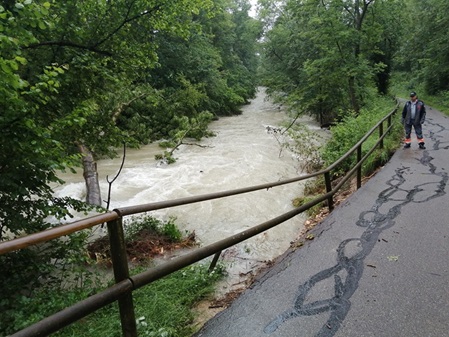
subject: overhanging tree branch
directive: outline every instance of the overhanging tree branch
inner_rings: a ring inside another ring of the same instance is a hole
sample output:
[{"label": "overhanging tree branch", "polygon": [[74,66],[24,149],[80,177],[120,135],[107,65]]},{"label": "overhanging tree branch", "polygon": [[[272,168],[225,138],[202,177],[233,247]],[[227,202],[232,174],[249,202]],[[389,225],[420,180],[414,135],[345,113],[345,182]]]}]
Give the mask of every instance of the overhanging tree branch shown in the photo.
[{"label": "overhanging tree branch", "polygon": [[151,9],[152,10],[147,10],[143,11],[136,15],[132,17],[128,17],[131,8],[128,9],[128,12],[124,20],[112,31],[104,38],[95,44],[94,47],[96,47],[102,44],[108,40],[119,31],[123,28],[123,26],[144,16],[149,15],[159,10],[160,10],[161,7],[162,6],[158,5]]},{"label": "overhanging tree branch", "polygon": [[74,43],[67,41],[43,41],[45,42],[34,43],[36,44],[31,44],[23,48],[26,49],[31,49],[40,47],[45,46],[52,46],[69,47],[87,50],[103,55],[108,56],[112,56],[112,53],[111,53],[107,51],[97,49],[96,46],[90,46],[82,45]]},{"label": "overhanging tree branch", "polygon": [[75,43],[68,41],[46,41],[28,45],[29,46],[23,47],[26,49],[31,49],[40,47],[45,46],[53,46],[68,47],[82,49],[87,50],[103,55],[108,56],[112,56],[113,54],[107,51],[98,49],[98,47],[107,41],[118,32],[127,24],[138,19],[147,15],[150,15],[157,11],[161,9],[161,5],[157,5],[151,9],[142,11],[136,15],[129,17],[131,9],[131,6],[129,7],[124,19],[120,24],[102,39],[92,45],[84,45]]}]

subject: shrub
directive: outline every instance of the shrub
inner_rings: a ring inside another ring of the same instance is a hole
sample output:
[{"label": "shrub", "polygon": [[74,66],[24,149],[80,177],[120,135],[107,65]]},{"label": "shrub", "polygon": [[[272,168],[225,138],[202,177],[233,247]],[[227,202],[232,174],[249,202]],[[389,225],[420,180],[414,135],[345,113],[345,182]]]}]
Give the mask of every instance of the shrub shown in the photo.
[{"label": "shrub", "polygon": [[[376,106],[367,106],[357,115],[350,113],[341,120],[343,121],[331,128],[332,137],[326,144],[322,153],[326,168],[340,158],[350,149],[380,120],[393,108],[391,101],[384,98],[379,98],[376,102]],[[398,122],[400,119],[400,111],[392,117],[397,119],[393,121],[394,127],[391,135],[387,136],[384,140],[384,150],[378,150],[365,162],[364,167],[369,168],[368,171],[372,171],[373,168],[378,166],[388,160],[390,154],[398,147],[402,134],[402,125]],[[334,173],[335,176],[341,176],[355,165],[357,159],[354,153],[338,167]],[[374,132],[362,145],[362,155],[363,157],[378,139],[378,133]]]},{"label": "shrub", "polygon": [[176,217],[170,217],[168,221],[164,222],[151,216],[145,215],[144,216],[138,217],[135,216],[125,223],[125,235],[126,239],[131,241],[136,238],[138,234],[145,230],[148,230],[160,235],[166,236],[166,237],[174,242],[180,242],[183,236],[181,232],[175,223]]}]

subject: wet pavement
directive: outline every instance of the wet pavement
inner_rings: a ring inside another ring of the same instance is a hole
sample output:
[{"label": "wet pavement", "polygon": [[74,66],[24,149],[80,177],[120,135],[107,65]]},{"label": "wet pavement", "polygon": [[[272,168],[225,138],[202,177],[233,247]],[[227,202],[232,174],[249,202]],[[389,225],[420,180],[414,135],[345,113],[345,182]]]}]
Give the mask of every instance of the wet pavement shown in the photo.
[{"label": "wet pavement", "polygon": [[449,118],[428,106],[427,119],[423,126],[426,145],[426,150],[419,149],[415,137],[411,148],[398,150],[384,168],[339,206],[321,223],[312,230],[315,239],[306,241],[301,248],[287,252],[228,308],[209,321],[195,337],[283,337],[304,336],[337,337],[449,336],[449,198],[447,192],[449,164]]}]

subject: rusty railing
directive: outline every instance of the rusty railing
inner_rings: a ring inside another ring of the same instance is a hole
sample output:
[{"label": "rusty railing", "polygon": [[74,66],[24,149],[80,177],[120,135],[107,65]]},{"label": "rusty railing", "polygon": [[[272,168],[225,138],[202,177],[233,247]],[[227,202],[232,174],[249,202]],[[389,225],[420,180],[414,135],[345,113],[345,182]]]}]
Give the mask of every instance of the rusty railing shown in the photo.
[{"label": "rusty railing", "polygon": [[[323,201],[327,201],[327,205],[331,211],[334,206],[333,197],[353,175],[357,174],[357,188],[361,188],[362,170],[362,164],[374,151],[378,147],[383,149],[383,140],[392,128],[392,117],[398,109],[397,104],[394,109],[374,126],[367,134],[344,155],[327,168],[315,173],[280,181],[243,188],[165,201],[120,208],[112,211],[60,226],[37,233],[0,243],[0,254],[11,252],[67,235],[102,224],[107,223],[115,281],[114,285],[28,327],[15,333],[10,337],[27,336],[47,336],[109,304],[118,301],[123,336],[137,337],[137,332],[132,293],[135,290],[185,267],[214,255],[210,269],[214,267],[222,251],[278,225],[290,219]],[[123,227],[123,217],[136,214],[226,197],[262,190],[268,190],[275,187],[314,178],[323,175],[327,192],[299,207],[239,233],[203,247],[197,249],[133,276],[129,276],[129,268],[125,248],[125,243]],[[332,171],[355,152],[357,157],[356,164],[336,185],[332,186]],[[362,144],[377,130],[379,130],[379,139],[369,151],[362,157]],[[387,128],[384,133],[383,125],[387,120]]]}]

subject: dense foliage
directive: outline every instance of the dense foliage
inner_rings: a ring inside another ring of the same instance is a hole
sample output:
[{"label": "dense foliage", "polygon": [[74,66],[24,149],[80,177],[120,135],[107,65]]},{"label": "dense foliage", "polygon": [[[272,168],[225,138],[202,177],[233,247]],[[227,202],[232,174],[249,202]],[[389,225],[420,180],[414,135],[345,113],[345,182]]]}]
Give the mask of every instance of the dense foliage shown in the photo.
[{"label": "dense foliage", "polygon": [[[50,219],[58,221],[70,216],[70,210],[85,211],[91,209],[88,204],[69,198],[57,198],[53,196],[52,186],[61,182],[57,175],[58,170],[70,170],[82,166],[89,191],[87,203],[101,206],[102,198],[99,190],[95,161],[104,156],[115,156],[115,149],[123,144],[135,146],[164,138],[175,143],[187,136],[197,139],[208,135],[207,124],[216,116],[240,113],[238,107],[254,96],[256,84],[254,71],[257,67],[255,44],[261,32],[260,25],[248,15],[249,5],[246,0],[135,0],[101,1],[5,0],[0,5],[0,180],[0,241],[52,227]],[[80,268],[80,275],[85,275],[87,255],[82,251],[89,233],[81,233],[45,245],[0,256],[1,284],[0,312],[6,313],[2,323],[13,328],[23,327],[37,317],[21,318],[12,323],[18,303],[25,305],[41,286],[45,285],[44,293],[62,283],[67,276],[74,277],[78,271],[69,268]],[[20,295],[17,299],[7,295]]]},{"label": "dense foliage", "polygon": [[406,83],[397,94],[406,96],[408,91],[417,90],[421,94],[446,96],[449,89],[449,55],[444,47],[449,41],[447,31],[449,12],[449,2],[442,0],[359,0],[355,1],[341,0],[288,0],[282,1],[260,0],[262,8],[261,17],[267,30],[263,45],[263,58],[262,75],[263,83],[268,86],[273,96],[294,106],[296,111],[311,113],[323,124],[342,119],[347,111],[351,110],[358,114],[368,101],[376,99],[369,88],[375,88],[379,94],[389,94],[392,75],[396,72],[401,72],[402,80]]},{"label": "dense foliage", "polygon": [[418,92],[434,95],[446,94],[446,100],[449,89],[449,54],[445,48],[449,43],[449,36],[446,31],[449,25],[449,2],[442,0],[428,0],[424,1],[416,0],[407,0],[407,6],[402,10],[409,15],[403,15],[401,21],[403,41],[401,48],[397,56],[396,69],[406,73],[402,76],[409,80],[408,87],[422,89]]},{"label": "dense foliage", "polygon": [[[60,1],[7,0],[0,7],[0,78],[1,143],[0,168],[0,239],[8,232],[13,235],[25,232],[39,231],[46,227],[45,219],[50,215],[60,219],[67,215],[69,206],[79,209],[84,205],[72,199],[56,199],[52,197],[51,184],[59,181],[56,175],[57,170],[72,169],[83,164],[88,190],[88,203],[101,205],[101,196],[96,178],[95,160],[103,156],[115,156],[115,149],[123,143],[133,147],[163,138],[176,140],[180,137],[200,138],[207,135],[207,124],[216,115],[238,113],[238,107],[255,95],[255,70],[256,66],[255,43],[261,31],[256,21],[248,16],[249,5],[246,1],[216,0],[172,0]],[[90,189],[98,193],[89,199]]]},{"label": "dense foliage", "polygon": [[270,15],[265,17],[268,25],[272,28],[267,32],[264,47],[263,81],[278,98],[294,106],[297,111],[311,113],[324,125],[341,119],[342,115],[350,110],[358,114],[369,98],[369,88],[376,87],[378,92],[386,93],[392,59],[401,37],[397,32],[397,14],[402,11],[403,0],[383,1],[306,0],[300,1],[276,2],[278,14],[272,19],[273,2],[268,1],[263,4]]}]

